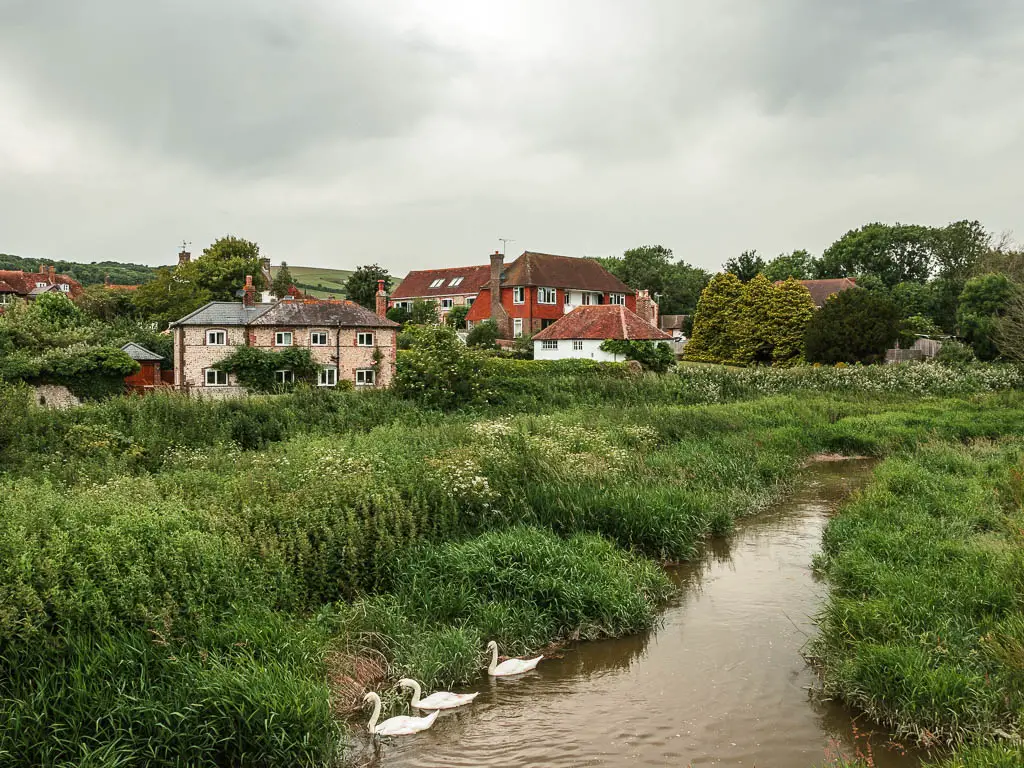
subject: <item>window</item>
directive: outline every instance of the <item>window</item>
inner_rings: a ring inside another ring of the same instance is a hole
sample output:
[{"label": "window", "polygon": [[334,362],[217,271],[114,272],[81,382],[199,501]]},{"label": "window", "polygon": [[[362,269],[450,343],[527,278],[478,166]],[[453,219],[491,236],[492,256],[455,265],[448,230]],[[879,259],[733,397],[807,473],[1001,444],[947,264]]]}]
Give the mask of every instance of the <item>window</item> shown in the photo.
[{"label": "window", "polygon": [[435,280],[430,284],[429,288],[434,289],[441,287],[444,283],[444,278],[440,278]]},{"label": "window", "polygon": [[372,332],[361,332],[357,334],[357,346],[366,347],[370,347],[374,345],[374,336]]},{"label": "window", "polygon": [[313,331],[310,336],[310,342],[311,346],[327,346],[328,342],[328,333],[321,331]]},{"label": "window", "polygon": [[541,330],[545,329],[551,325],[555,322],[555,320],[549,319],[541,319]]},{"label": "window", "polygon": [[294,383],[294,372],[290,370],[275,370],[275,382],[279,384]]},{"label": "window", "polygon": [[10,294],[2,293],[0,296],[0,306],[10,304]]},{"label": "window", "polygon": [[571,296],[570,291],[566,290],[564,292],[564,304],[566,305],[570,305],[571,303]]},{"label": "window", "polygon": [[292,346],[293,342],[293,333],[291,332],[282,331],[282,332],[275,332],[275,346]]},{"label": "window", "polygon": [[332,387],[337,385],[337,369],[333,367],[326,367],[320,369],[318,377],[318,385],[322,387]]},{"label": "window", "polygon": [[542,287],[538,289],[538,304],[555,304],[557,301],[557,291],[553,288]]},{"label": "window", "polygon": [[43,288],[47,286],[47,283],[43,282],[36,282],[35,287],[38,288]]},{"label": "window", "polygon": [[523,336],[523,318],[515,318],[513,321],[514,337],[519,338]]},{"label": "window", "polygon": [[573,340],[573,351],[582,351],[584,347],[583,340]]},{"label": "window", "polygon": [[584,305],[590,305],[593,303],[592,298],[592,294],[587,292],[582,292],[582,299],[581,303]]},{"label": "window", "polygon": [[609,295],[609,303],[613,305],[625,305],[625,294],[613,294],[615,293]]},{"label": "window", "polygon": [[525,301],[525,288],[522,286],[513,287],[513,302],[516,304],[523,304]]},{"label": "window", "polygon": [[211,368],[205,370],[205,380],[206,386],[227,386],[227,372]]},{"label": "window", "polygon": [[373,386],[375,383],[375,371],[372,369],[359,369],[355,371],[356,377],[356,386]]},{"label": "window", "polygon": [[70,287],[69,284],[60,284],[59,288],[61,291],[66,293],[70,291]]},{"label": "window", "polygon": [[452,279],[449,283],[449,287],[454,287],[460,285],[463,281],[464,278],[460,276]]},{"label": "window", "polygon": [[466,305],[470,307],[471,307],[475,301],[475,297],[470,297],[466,299]]},{"label": "window", "polygon": [[208,330],[206,334],[206,344],[218,346],[226,345],[226,331],[222,330]]},{"label": "window", "polygon": [[558,346],[558,340],[542,340],[542,349],[547,350],[557,350]]},{"label": "window", "polygon": [[452,309],[454,302],[452,298],[442,298],[440,304],[442,310]]}]

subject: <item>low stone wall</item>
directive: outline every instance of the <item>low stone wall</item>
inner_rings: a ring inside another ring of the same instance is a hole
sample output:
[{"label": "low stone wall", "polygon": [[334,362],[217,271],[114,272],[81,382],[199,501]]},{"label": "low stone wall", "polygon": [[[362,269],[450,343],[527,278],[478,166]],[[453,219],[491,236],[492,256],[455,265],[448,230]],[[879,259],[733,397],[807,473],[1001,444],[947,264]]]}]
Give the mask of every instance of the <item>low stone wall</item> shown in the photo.
[{"label": "low stone wall", "polygon": [[35,399],[37,404],[43,407],[59,409],[64,409],[80,405],[80,400],[65,387],[58,385],[37,385],[33,387]]}]

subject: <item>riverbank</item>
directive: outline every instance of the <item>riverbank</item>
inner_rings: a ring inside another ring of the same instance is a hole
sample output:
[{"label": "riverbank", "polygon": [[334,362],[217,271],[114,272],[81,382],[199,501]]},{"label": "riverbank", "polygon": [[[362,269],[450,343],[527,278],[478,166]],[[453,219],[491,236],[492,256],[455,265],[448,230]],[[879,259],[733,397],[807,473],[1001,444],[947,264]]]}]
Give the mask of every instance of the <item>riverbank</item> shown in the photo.
[{"label": "riverbank", "polygon": [[[821,451],[886,456],[931,439],[956,442],[997,438],[1024,425],[1024,394],[1009,392],[954,399],[802,392],[710,406],[602,404],[525,416],[513,413],[389,411],[386,395],[354,401],[306,393],[287,396],[291,415],[268,417],[282,401],[263,399],[207,407],[171,399],[106,404],[70,417],[29,412],[27,434],[5,443],[33,468],[0,486],[0,758],[55,765],[149,761],[151,765],[246,763],[326,766],[338,760],[343,730],[335,715],[327,668],[338,653],[371,652],[386,665],[388,680],[406,674],[446,684],[468,679],[483,661],[482,641],[495,638],[507,652],[521,653],[560,638],[614,636],[649,626],[664,595],[648,560],[686,560],[709,535],[728,533],[736,519],[763,509],[786,491],[804,459]],[[223,414],[240,436],[270,435],[273,423],[313,423],[302,398],[338,418],[303,433],[229,442],[210,414]],[[203,419],[177,425],[196,407]],[[457,578],[440,577],[458,563]]]},{"label": "riverbank", "polygon": [[[825,693],[845,701],[902,736],[925,746],[975,744],[992,738],[1021,739],[1024,716],[1024,444],[1020,422],[1003,439],[958,444],[932,442],[882,463],[873,483],[827,527],[820,566],[832,589],[810,654],[821,670]],[[965,747],[942,765],[1003,766],[1024,764],[1024,748],[1017,744]]]}]

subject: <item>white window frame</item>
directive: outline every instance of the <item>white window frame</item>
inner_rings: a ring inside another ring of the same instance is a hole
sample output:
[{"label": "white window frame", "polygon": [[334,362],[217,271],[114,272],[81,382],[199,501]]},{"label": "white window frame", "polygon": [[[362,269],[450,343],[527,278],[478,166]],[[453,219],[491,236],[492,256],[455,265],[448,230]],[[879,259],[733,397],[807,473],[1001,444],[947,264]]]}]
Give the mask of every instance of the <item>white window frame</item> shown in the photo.
[{"label": "white window frame", "polygon": [[294,383],[295,380],[294,371],[287,369],[275,370],[275,383],[280,384]]},{"label": "white window frame", "polygon": [[514,338],[521,338],[523,335],[523,318],[513,318],[513,334]]},{"label": "white window frame", "polygon": [[626,298],[625,294],[619,293],[613,293],[609,295],[609,305],[617,305],[624,306],[626,303]]},{"label": "white window frame", "polygon": [[525,286],[514,286],[512,290],[513,290],[513,304],[525,304]]},{"label": "white window frame", "polygon": [[376,372],[371,368],[364,369],[355,369],[355,383],[357,387],[364,387],[375,386],[375,376]]},{"label": "white window frame", "polygon": [[563,300],[564,305],[571,305],[571,293],[567,288],[564,292],[564,302]]},{"label": "white window frame", "polygon": [[[219,387],[228,385],[228,376],[226,371],[222,371],[214,368],[208,368],[204,370],[204,378],[205,386],[210,387]],[[218,379],[222,377],[224,382],[218,382]],[[211,383],[211,374],[213,374],[213,380]]]},{"label": "white window frame", "polygon": [[538,290],[537,304],[553,305],[557,303],[557,289],[545,287],[540,287]]},{"label": "white window frame", "polygon": [[374,336],[373,332],[357,332],[357,346],[362,347],[374,347]]},{"label": "white window frame", "polygon": [[66,292],[70,292],[70,285],[65,283],[63,283],[59,285],[59,289],[63,292],[68,293]]},{"label": "white window frame", "polygon": [[454,305],[454,299],[450,298],[442,298],[440,301],[440,309],[445,310],[451,309]]},{"label": "white window frame", "polygon": [[[286,347],[294,345],[294,334],[290,331],[279,331],[275,333],[275,340],[274,347]],[[287,343],[283,340],[287,337]]]},{"label": "white window frame", "polygon": [[318,386],[323,387],[333,387],[337,385],[337,377],[338,369],[333,366],[325,366],[318,371]]},{"label": "white window frame", "polygon": [[[211,346],[227,346],[227,334],[226,330],[220,329],[208,329],[206,332],[206,345]],[[218,335],[224,340],[220,341],[211,341],[211,336]]]},{"label": "white window frame", "polygon": [[47,286],[47,282],[39,282],[37,281],[35,285],[36,288],[43,288]]},{"label": "white window frame", "polygon": [[470,307],[472,307],[476,299],[476,297],[468,297],[466,300],[466,305]]},{"label": "white window frame", "polygon": [[584,344],[583,340],[573,340],[573,351],[583,351],[584,348]]},{"label": "white window frame", "polygon": [[10,303],[11,294],[7,293],[0,293],[0,306],[7,305]]},{"label": "white window frame", "polygon": [[434,289],[442,287],[445,281],[444,278],[438,278],[433,281],[429,286],[430,289]]},{"label": "white window frame", "polygon": [[[329,335],[327,331],[311,331],[310,336],[310,346],[317,347],[328,346],[329,342]],[[323,342],[317,341],[317,337],[323,337]]]},{"label": "white window frame", "polygon": [[448,285],[451,287],[455,287],[460,285],[463,281],[463,277],[459,276],[459,277],[452,278]]},{"label": "white window frame", "polygon": [[558,350],[558,340],[542,340],[541,345],[542,350]]}]

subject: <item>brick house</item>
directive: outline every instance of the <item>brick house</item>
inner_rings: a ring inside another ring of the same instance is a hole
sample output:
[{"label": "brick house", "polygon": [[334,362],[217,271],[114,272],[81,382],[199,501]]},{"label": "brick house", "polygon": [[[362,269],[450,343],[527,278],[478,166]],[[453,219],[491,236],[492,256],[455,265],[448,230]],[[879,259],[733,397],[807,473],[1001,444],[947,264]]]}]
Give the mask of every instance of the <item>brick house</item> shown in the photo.
[{"label": "brick house", "polygon": [[545,329],[533,336],[534,359],[541,360],[580,358],[608,362],[622,362],[626,357],[602,350],[601,345],[606,339],[624,340],[672,342],[671,336],[623,305],[593,305],[577,307]]},{"label": "brick house", "polygon": [[[174,340],[175,387],[214,394],[235,393],[242,391],[233,375],[214,369],[213,365],[231,354],[234,347],[245,345],[271,350],[295,347],[308,348],[319,367],[318,386],[333,387],[346,379],[359,388],[386,387],[391,383],[395,369],[397,324],[385,318],[387,299],[381,284],[377,294],[376,313],[349,301],[285,299],[274,303],[257,304],[251,278],[247,278],[243,302],[212,302],[170,325]],[[291,380],[291,371],[277,371],[282,382]]]},{"label": "brick house", "polygon": [[534,334],[548,327],[577,307],[606,305],[623,306],[647,319],[657,319],[657,306],[647,292],[637,293],[594,260],[526,251],[506,267],[501,252],[492,254],[487,284],[479,293],[467,316],[468,326],[490,319],[498,325],[501,338],[509,339]]},{"label": "brick house", "polygon": [[69,276],[55,272],[55,267],[40,265],[39,272],[25,272],[21,270],[0,270],[0,311],[15,298],[32,299],[47,292],[58,292],[73,299],[81,295],[83,291],[81,284]]},{"label": "brick house", "polygon": [[490,266],[485,265],[467,267],[411,271],[389,297],[389,307],[395,307],[409,309],[415,300],[432,301],[437,302],[442,322],[453,307],[464,305],[472,306],[481,289],[487,285],[490,273]]}]

